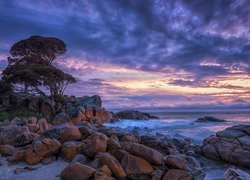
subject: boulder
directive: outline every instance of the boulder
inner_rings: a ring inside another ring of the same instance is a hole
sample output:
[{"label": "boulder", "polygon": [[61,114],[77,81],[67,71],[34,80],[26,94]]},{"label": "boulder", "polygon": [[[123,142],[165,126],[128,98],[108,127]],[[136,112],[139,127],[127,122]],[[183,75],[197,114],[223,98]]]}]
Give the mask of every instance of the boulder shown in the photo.
[{"label": "boulder", "polygon": [[91,178],[94,175],[95,171],[96,170],[90,167],[77,162],[75,162],[70,164],[61,172],[60,176],[61,180],[71,180],[69,179],[76,180],[87,180]]},{"label": "boulder", "polygon": [[63,143],[64,142],[74,140],[80,140],[82,139],[82,135],[78,128],[74,125],[70,123],[66,123],[61,125],[48,130],[43,133],[43,137],[45,137],[53,139],[55,138],[56,139]]},{"label": "boulder", "polygon": [[108,142],[108,149],[111,150],[120,149],[121,147],[121,145],[120,145],[118,137],[115,135],[111,135],[113,136],[109,137]]},{"label": "boulder", "polygon": [[226,120],[213,117],[210,116],[206,116],[202,118],[198,118],[195,122],[226,122]]},{"label": "boulder", "polygon": [[151,174],[151,178],[152,176],[151,180],[161,180],[164,173],[162,170],[154,170]]},{"label": "boulder", "polygon": [[77,125],[77,126],[79,130],[83,136],[83,140],[84,139],[88,137],[95,132],[89,127],[80,125]]},{"label": "boulder", "polygon": [[162,180],[193,180],[193,177],[191,173],[183,170],[173,169],[169,169],[171,170],[168,170],[166,174],[163,176]]},{"label": "boulder", "polygon": [[66,113],[62,112],[58,114],[54,117],[53,124],[56,125],[61,125],[62,124],[71,122],[70,118]]},{"label": "boulder", "polygon": [[127,134],[123,135],[120,141],[122,142],[126,141],[131,142],[138,142],[138,140],[134,135],[130,134]]},{"label": "boulder", "polygon": [[42,127],[37,124],[27,124],[27,126],[29,130],[31,133],[35,133],[41,135],[44,131]]},{"label": "boulder", "polygon": [[121,119],[125,119],[138,120],[142,120],[155,119],[159,119],[158,117],[154,116],[152,116],[148,113],[146,113],[134,110],[124,110],[126,111],[122,111],[115,113],[114,117]]},{"label": "boulder", "polygon": [[5,156],[10,156],[14,155],[14,154],[16,151],[15,147],[7,144],[5,145],[0,145],[0,155]]},{"label": "boulder", "polygon": [[249,180],[250,178],[250,174],[249,174],[246,172],[242,170],[238,169],[228,168],[230,169],[227,169],[224,175],[226,176],[226,179],[231,180]]},{"label": "boulder", "polygon": [[80,111],[76,111],[78,112],[75,112],[72,118],[72,123],[75,124],[76,124],[84,120],[86,120],[86,118],[85,114],[84,114]]},{"label": "boulder", "polygon": [[44,131],[48,129],[48,124],[46,119],[45,118],[41,118],[37,121],[37,125],[38,125],[43,128],[43,132]]},{"label": "boulder", "polygon": [[52,155],[55,154],[59,153],[60,147],[61,149],[61,144],[58,140],[54,139],[52,139],[44,138],[44,139],[36,141],[25,151],[25,161],[30,165],[35,164],[39,162],[44,158]]},{"label": "boulder", "polygon": [[126,174],[118,160],[113,156],[108,153],[100,153],[99,152],[98,157],[102,165],[107,165],[112,172],[112,173],[116,178],[120,179],[124,179],[126,178]]},{"label": "boulder", "polygon": [[102,106],[102,101],[100,96],[96,95],[90,97],[89,96],[85,96],[77,98],[79,101],[80,105],[86,107],[88,105],[90,105],[94,107],[95,108],[101,108]]},{"label": "boulder", "polygon": [[127,176],[134,175],[148,175],[152,173],[153,172],[153,168],[149,162],[142,158],[131,155],[126,155],[122,160],[121,164],[127,175]]},{"label": "boulder", "polygon": [[66,141],[68,142],[64,142],[62,145],[62,151],[61,149],[62,154],[62,157],[67,161],[71,161],[81,149],[83,147],[83,143],[76,141]]},{"label": "boulder", "polygon": [[41,160],[41,164],[43,165],[47,165],[51,163],[56,160],[56,157],[54,156],[48,156],[50,157],[46,157]]},{"label": "boulder", "polygon": [[122,146],[124,149],[128,151],[132,154],[136,156],[142,157],[143,158],[154,164],[162,164],[164,159],[162,154],[156,150],[155,150],[151,148],[138,143],[123,143]]},{"label": "boulder", "polygon": [[29,124],[36,124],[37,122],[37,118],[33,117],[28,117],[27,119]]},{"label": "boulder", "polygon": [[71,162],[71,163],[76,162],[78,162],[82,164],[86,164],[87,162],[87,157],[85,155],[81,154],[77,154],[73,159]]},{"label": "boulder", "polygon": [[179,169],[187,171],[192,171],[193,169],[193,167],[183,158],[185,157],[173,155],[168,155],[170,156],[167,156],[165,161],[167,166],[174,169]]},{"label": "boulder", "polygon": [[125,156],[131,154],[126,151],[119,149],[116,150],[112,150],[110,151],[111,155],[115,157],[120,163]]},{"label": "boulder", "polygon": [[8,125],[9,126],[24,126],[28,124],[28,120],[25,118],[21,118],[15,117],[17,118],[12,119]]},{"label": "boulder", "polygon": [[106,152],[107,147],[108,137],[104,134],[99,133],[95,133],[88,137],[88,141],[85,145],[83,149],[83,153],[87,155],[87,156],[92,158],[93,157],[99,152]]},{"label": "boulder", "polygon": [[112,173],[110,169],[109,170],[108,166],[104,165],[103,166],[99,168],[96,172],[93,177],[93,180],[107,180],[111,179],[110,180],[114,178],[110,177]]},{"label": "boulder", "polygon": [[212,159],[221,160],[241,166],[250,167],[250,125],[237,125],[228,128],[213,135],[203,141],[203,144],[200,149],[200,153]]},{"label": "boulder", "polygon": [[95,117],[101,120],[103,123],[108,122],[112,119],[112,114],[109,112],[104,109],[106,108],[99,108],[101,109],[97,109],[96,112],[96,116]]},{"label": "boulder", "polygon": [[91,120],[94,119],[94,114],[93,107],[89,105],[87,105],[86,110],[86,114],[87,118]]},{"label": "boulder", "polygon": [[9,126],[1,126],[0,129],[0,144],[8,144],[16,147],[21,146],[23,146],[32,143],[32,142],[35,138],[33,134],[31,134],[28,128],[29,127],[22,126],[13,125]]}]

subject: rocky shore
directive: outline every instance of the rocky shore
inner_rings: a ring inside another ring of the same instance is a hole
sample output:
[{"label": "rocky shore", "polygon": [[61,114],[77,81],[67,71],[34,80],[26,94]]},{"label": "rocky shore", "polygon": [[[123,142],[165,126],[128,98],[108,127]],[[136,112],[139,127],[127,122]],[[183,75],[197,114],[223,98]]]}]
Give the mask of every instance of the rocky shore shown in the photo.
[{"label": "rocky shore", "polygon": [[[3,158],[1,158],[1,169],[7,169],[1,172],[0,179],[32,179],[31,175],[37,179],[59,179],[66,180],[70,179],[74,180],[91,179],[98,180],[121,179],[126,179],[179,180],[203,179],[207,176],[204,170],[209,162],[214,160],[232,163],[238,166],[249,168],[250,160],[250,125],[240,125],[229,128],[214,135],[205,140],[201,148],[188,140],[183,140],[159,135],[155,136],[143,135],[114,128],[106,127],[104,123],[109,121],[114,117],[112,113],[107,111],[102,107],[98,97],[96,95],[94,98],[72,99],[72,103],[67,103],[68,110],[60,112],[51,120],[44,118],[37,119],[33,117],[23,118],[16,118],[9,121],[4,121],[0,126],[0,153]],[[230,168],[225,173],[226,179],[249,179],[249,173]],[[46,167],[51,168],[50,172],[43,176],[42,174],[48,172]],[[17,166],[20,164],[24,165],[21,167]],[[213,160],[206,159],[207,157]]]}]

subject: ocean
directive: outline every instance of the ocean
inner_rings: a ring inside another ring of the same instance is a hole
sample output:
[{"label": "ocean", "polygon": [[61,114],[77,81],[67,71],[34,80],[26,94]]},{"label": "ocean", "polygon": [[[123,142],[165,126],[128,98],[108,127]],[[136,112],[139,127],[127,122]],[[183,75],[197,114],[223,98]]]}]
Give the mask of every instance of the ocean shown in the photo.
[{"label": "ocean", "polygon": [[[153,135],[158,133],[175,137],[184,138],[188,138],[198,144],[201,144],[203,140],[211,135],[228,127],[239,124],[250,124],[250,110],[241,110],[237,111],[186,111],[182,111],[150,112],[150,114],[155,115],[160,117],[160,119],[154,120],[127,120],[129,119],[119,121],[114,123],[107,123],[106,126],[113,127],[119,127],[123,129],[139,129],[140,134],[149,133]],[[210,116],[226,120],[226,122],[195,122],[199,117]]]}]

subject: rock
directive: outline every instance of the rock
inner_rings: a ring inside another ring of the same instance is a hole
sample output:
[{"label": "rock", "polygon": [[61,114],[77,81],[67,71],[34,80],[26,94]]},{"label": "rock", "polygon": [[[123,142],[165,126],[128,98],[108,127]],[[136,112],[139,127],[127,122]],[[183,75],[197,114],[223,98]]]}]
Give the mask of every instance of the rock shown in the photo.
[{"label": "rock", "polygon": [[75,124],[76,124],[86,119],[85,113],[84,115],[81,111],[77,111],[72,118],[72,123]]},{"label": "rock", "polygon": [[226,176],[226,179],[231,180],[249,180],[250,178],[250,174],[249,174],[246,172],[239,169],[236,169],[230,168],[228,169],[227,169],[224,175]]},{"label": "rock", "polygon": [[84,115],[85,113],[85,108],[84,107],[79,105],[80,106],[78,106],[74,109],[77,111],[81,111]]},{"label": "rock", "polygon": [[116,178],[120,179],[124,179],[126,178],[126,174],[123,169],[121,165],[117,159],[108,153],[100,153],[98,154],[98,158],[99,158],[102,165],[106,165],[111,169],[112,173]]},{"label": "rock", "polygon": [[228,128],[220,132],[216,133],[216,135],[211,136],[203,141],[203,144],[200,149],[201,154],[202,154],[212,159],[221,160],[235,164],[241,166],[250,167],[250,125],[237,125]]},{"label": "rock", "polygon": [[134,135],[130,134],[127,134],[123,136],[120,141],[122,142],[126,141],[133,142],[138,142],[138,140]]},{"label": "rock", "polygon": [[94,175],[95,171],[96,170],[90,167],[77,162],[75,162],[70,164],[61,172],[60,176],[61,180],[71,180],[69,179],[76,180],[87,180],[91,178]]},{"label": "rock", "polygon": [[79,102],[81,105],[82,106],[87,107],[85,106],[90,105],[94,107],[95,108],[99,108],[97,107],[101,108],[102,106],[102,101],[100,96],[96,95],[90,97],[88,96],[86,96],[78,98]]},{"label": "rock", "polygon": [[10,163],[16,163],[22,161],[24,161],[25,157],[25,150],[16,150],[16,153],[15,151],[14,155],[7,157],[7,159],[6,160]]},{"label": "rock", "polygon": [[56,157],[54,156],[48,156],[50,157],[46,157],[41,160],[41,164],[43,165],[47,165],[51,163],[56,160]]},{"label": "rock", "polygon": [[198,118],[195,122],[226,122],[226,120],[213,117],[207,116],[206,116],[202,118]]},{"label": "rock", "polygon": [[43,131],[46,131],[48,128],[48,124],[46,119],[45,118],[41,118],[37,121],[37,125],[38,125],[43,128]]},{"label": "rock", "polygon": [[59,153],[60,147],[61,149],[61,144],[58,140],[54,139],[51,139],[45,138],[41,140],[39,140],[37,141],[32,144],[30,148],[28,148],[25,152],[25,161],[30,165],[35,164],[39,162],[44,158],[52,155],[55,154]]},{"label": "rock", "polygon": [[82,135],[78,128],[74,125],[70,123],[66,123],[48,130],[43,133],[43,137],[54,139],[54,138],[58,140],[63,143],[64,142],[74,140],[80,140],[82,139]]},{"label": "rock", "polygon": [[8,125],[9,126],[24,126],[28,124],[28,120],[25,118],[16,118],[12,119]]},{"label": "rock", "polygon": [[125,156],[131,154],[129,153],[128,152],[123,150],[117,149],[118,150],[114,150],[110,151],[111,155],[115,157],[120,163]]},{"label": "rock", "polygon": [[12,126],[1,126],[0,129],[0,144],[6,144],[11,145],[16,147],[21,146],[23,146],[32,143],[32,141],[36,138],[30,133],[28,128],[24,126],[10,125]]},{"label": "rock", "polygon": [[123,119],[139,120],[143,120],[154,119],[159,119],[158,117],[154,116],[152,116],[148,113],[144,113],[139,111],[133,110],[124,110],[126,111],[122,111],[115,113],[114,117],[115,116],[116,118]]},{"label": "rock", "polygon": [[168,170],[166,174],[163,176],[162,180],[193,180],[193,177],[191,173],[183,170],[173,169],[169,169],[171,170]]},{"label": "rock", "polygon": [[170,155],[168,156],[167,156],[165,161],[167,166],[174,169],[179,169],[187,171],[192,171],[193,169],[193,168],[182,156]]},{"label": "rock", "polygon": [[94,119],[94,114],[92,106],[88,105],[87,104],[86,110],[86,114],[87,118],[92,119]]},{"label": "rock", "polygon": [[87,156],[92,158],[93,157],[99,152],[106,152],[107,147],[108,137],[104,134],[98,133],[96,133],[89,136],[88,141],[88,143],[84,146],[83,150],[84,154],[88,155]]},{"label": "rock", "polygon": [[96,116],[95,117],[101,120],[103,123],[108,122],[112,119],[112,114],[109,112],[104,109],[106,108],[100,108],[102,109],[97,109],[96,112]]},{"label": "rock", "polygon": [[7,144],[5,145],[0,145],[0,155],[5,156],[10,156],[14,155],[14,154],[16,151],[15,147]]},{"label": "rock", "polygon": [[76,162],[78,162],[82,164],[86,164],[87,162],[87,157],[86,156],[81,154],[77,154],[73,159],[71,162],[71,163]]},{"label": "rock", "polygon": [[134,175],[147,175],[152,173],[153,172],[153,168],[149,162],[142,158],[131,155],[126,155],[122,160],[121,164],[127,175],[127,176]]},{"label": "rock", "polygon": [[151,174],[151,178],[152,176],[151,180],[161,180],[162,177],[164,173],[162,170],[154,170]]},{"label": "rock", "polygon": [[83,147],[83,143],[76,141],[66,141],[68,142],[64,142],[62,145],[62,152],[61,150],[63,158],[67,161],[71,161],[81,149]]},{"label": "rock", "polygon": [[19,174],[31,171],[37,170],[39,168],[35,167],[25,166],[27,167],[21,168],[17,168],[14,170],[14,174],[18,175]]},{"label": "rock", "polygon": [[27,124],[27,126],[30,132],[35,133],[40,135],[44,132],[43,128],[36,124]]},{"label": "rock", "polygon": [[61,125],[62,124],[71,122],[70,118],[66,113],[62,112],[58,114],[57,114],[54,119],[53,122],[54,125]]},{"label": "rock", "polygon": [[[159,152],[151,148],[138,143],[134,143],[128,144],[127,142],[125,149],[125,150],[129,151],[133,155],[141,157],[147,160],[152,163],[157,164],[162,164],[164,159],[162,154]],[[124,149],[124,145],[124,143],[123,145],[122,145]]]},{"label": "rock", "polygon": [[111,135],[113,136],[109,137],[108,142],[108,149],[111,150],[120,149],[121,147],[121,145],[120,145],[118,137],[115,135]]},{"label": "rock", "polygon": [[90,166],[95,169],[99,169],[102,165],[99,159],[97,158],[94,159],[94,160],[89,163],[89,167]]},{"label": "rock", "polygon": [[37,118],[33,117],[28,117],[27,119],[29,124],[36,124],[37,122]]},{"label": "rock", "polygon": [[53,111],[50,105],[47,103],[43,101],[40,106],[40,114],[44,115],[47,119],[50,119],[53,113]]},{"label": "rock", "polygon": [[86,126],[77,125],[77,126],[83,137],[83,139],[87,138],[88,137],[92,134],[94,133],[94,131],[88,127]]}]

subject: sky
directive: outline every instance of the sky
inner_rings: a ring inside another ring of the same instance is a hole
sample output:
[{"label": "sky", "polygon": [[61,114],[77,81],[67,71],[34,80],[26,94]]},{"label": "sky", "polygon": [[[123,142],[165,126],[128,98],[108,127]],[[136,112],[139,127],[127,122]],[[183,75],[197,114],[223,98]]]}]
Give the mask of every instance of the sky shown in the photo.
[{"label": "sky", "polygon": [[6,67],[10,47],[16,42],[34,35],[40,35],[61,38],[67,45],[67,53],[55,60],[54,65],[73,75],[77,79],[77,83],[68,87],[66,94],[71,94],[79,96],[99,94],[102,98],[104,106],[108,108],[131,108],[190,107],[190,109],[198,107],[250,107],[250,0],[74,0],[0,0],[0,71]]}]

